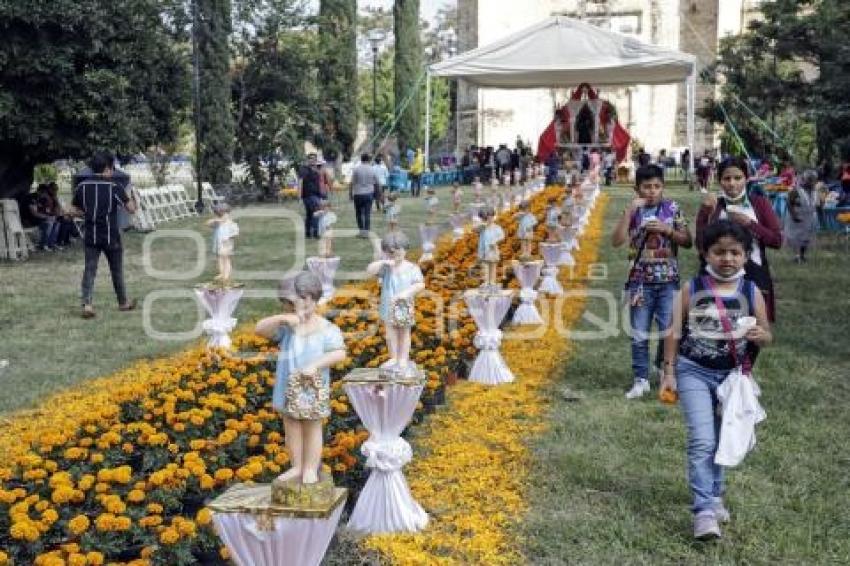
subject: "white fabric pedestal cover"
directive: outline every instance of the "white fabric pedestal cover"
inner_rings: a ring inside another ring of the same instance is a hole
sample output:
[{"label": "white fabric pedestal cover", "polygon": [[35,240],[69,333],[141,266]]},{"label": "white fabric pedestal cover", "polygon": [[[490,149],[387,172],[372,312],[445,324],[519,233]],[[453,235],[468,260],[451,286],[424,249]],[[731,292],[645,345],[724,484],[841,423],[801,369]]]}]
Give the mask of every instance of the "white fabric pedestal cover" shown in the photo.
[{"label": "white fabric pedestal cover", "polygon": [[422,385],[347,383],[343,386],[354,408],[371,436],[360,449],[367,458],[366,467],[372,470],[348,521],[348,528],[358,533],[369,533],[416,532],[425,528],[429,520],[428,515],[412,496],[405,478],[401,470],[412,458],[411,446],[400,436],[411,419],[423,389]]},{"label": "white fabric pedestal cover", "polygon": [[213,520],[216,531],[229,550],[233,560],[237,566],[318,566],[326,552],[341,516],[344,505],[340,503],[328,518],[297,518],[277,517],[273,518],[275,531],[267,532],[258,528],[255,515],[247,513],[213,513]]},{"label": "white fabric pedestal cover", "polygon": [[502,334],[499,327],[511,305],[513,292],[506,290],[497,294],[483,293],[477,290],[469,290],[463,295],[469,311],[479,330],[474,339],[473,344],[479,351],[468,376],[469,381],[490,385],[513,382],[514,376],[504,360],[499,350],[501,344]]},{"label": "white fabric pedestal cover", "polygon": [[540,276],[543,264],[543,261],[523,262],[514,261],[513,268],[516,277],[520,284],[520,304],[516,310],[512,320],[512,324],[517,325],[538,325],[544,322],[537,309],[535,302],[537,295],[534,288]]},{"label": "white fabric pedestal cover", "polygon": [[571,267],[575,265],[575,261],[570,251],[571,249],[569,242],[562,242],[560,250],[557,261],[557,266],[562,266]]},{"label": "white fabric pedestal cover", "polygon": [[433,253],[435,249],[435,243],[440,231],[440,227],[435,224],[422,224],[419,226],[422,245],[422,254],[419,260],[419,263],[433,260]]},{"label": "white fabric pedestal cover", "polygon": [[453,242],[457,242],[463,237],[464,231],[464,226],[466,222],[467,216],[462,213],[458,213],[450,216],[450,223],[452,227]]},{"label": "white fabric pedestal cover", "polygon": [[335,274],[338,268],[340,261],[340,257],[310,257],[306,259],[306,264],[310,272],[314,273],[319,279],[322,285],[322,296],[318,304],[325,303],[332,299],[335,292],[334,281]]},{"label": "white fabric pedestal cover", "polygon": [[194,290],[199,301],[211,318],[203,321],[202,328],[209,337],[207,344],[207,348],[230,348],[232,344],[229,334],[235,327],[238,319],[231,317],[244,292],[241,288],[205,288]]},{"label": "white fabric pedestal cover", "polygon": [[561,255],[562,247],[560,243],[543,243],[539,245],[544,259],[545,265],[542,271],[543,277],[538,290],[555,295],[562,295],[564,291],[561,285],[557,279],[558,269],[557,265]]}]

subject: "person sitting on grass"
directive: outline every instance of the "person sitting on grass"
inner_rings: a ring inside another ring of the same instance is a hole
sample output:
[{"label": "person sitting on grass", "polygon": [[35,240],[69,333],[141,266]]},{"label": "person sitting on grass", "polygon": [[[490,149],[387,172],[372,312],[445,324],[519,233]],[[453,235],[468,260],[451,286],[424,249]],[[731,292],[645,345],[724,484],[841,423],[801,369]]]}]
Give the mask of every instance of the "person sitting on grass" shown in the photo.
[{"label": "person sitting on grass", "polygon": [[723,502],[724,488],[724,469],[715,463],[722,415],[718,414],[717,387],[738,367],[747,375],[752,364],[752,356],[756,349],[769,344],[772,338],[764,296],[755,284],[746,278],[744,267],[751,249],[753,237],[745,227],[728,220],[722,220],[706,227],[702,240],[706,262],[706,274],[692,279],[678,294],[674,302],[671,329],[664,341],[664,367],[660,394],[677,391],[687,429],[687,476],[693,500],[692,506],[694,535],[698,540],[721,537],[719,522],[728,522],[730,515]]},{"label": "person sitting on grass", "polygon": [[55,242],[55,248],[60,250],[69,245],[71,238],[74,234],[75,229],[72,217],[68,213],[66,207],[63,203],[58,194],[59,189],[56,182],[49,182],[46,187],[47,193],[50,197],[56,217],[56,224],[54,229],[56,233]]},{"label": "person sitting on grass", "polygon": [[44,251],[52,251],[60,249],[57,244],[59,228],[57,217],[59,213],[58,207],[58,203],[54,201],[49,192],[47,184],[40,184],[37,188],[36,193],[28,198],[28,206],[29,218],[33,219],[39,230],[40,237],[37,249]]}]

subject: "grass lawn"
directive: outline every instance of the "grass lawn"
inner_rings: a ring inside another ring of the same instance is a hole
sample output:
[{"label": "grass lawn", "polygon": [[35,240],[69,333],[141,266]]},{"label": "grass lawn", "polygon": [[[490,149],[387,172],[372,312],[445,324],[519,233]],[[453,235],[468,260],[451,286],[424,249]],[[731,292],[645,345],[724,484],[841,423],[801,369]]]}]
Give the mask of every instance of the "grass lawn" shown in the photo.
[{"label": "grass lawn", "polygon": [[[529,564],[847,564],[850,560],[850,458],[845,447],[850,428],[850,365],[847,336],[850,295],[846,292],[848,249],[833,236],[826,236],[812,261],[802,267],[789,262],[789,251],[768,251],[777,287],[779,320],[775,328],[775,344],[762,354],[755,369],[768,419],[757,429],[758,447],[739,468],[729,472],[727,502],[734,518],[718,543],[695,543],[691,537],[690,497],[685,478],[685,431],[678,407],[666,407],[657,402],[657,382],[653,381],[653,395],[638,401],[626,401],[623,395],[631,384],[629,344],[621,323],[619,337],[574,342],[576,349],[558,382],[553,384],[550,429],[534,445],[537,462],[533,474],[531,510],[524,523]],[[599,257],[608,265],[608,278],[590,283],[592,288],[620,295],[626,269],[626,250],[613,250],[607,237]],[[630,188],[613,189],[606,222],[609,233],[632,193]],[[672,186],[666,193],[682,203],[693,223],[700,195]],[[580,402],[565,402],[556,391],[565,384],[585,395]],[[696,266],[695,251],[683,251],[682,274],[693,274]],[[607,320],[602,301],[590,298],[587,311]],[[594,328],[586,318],[578,330]]]},{"label": "grass lawn", "polygon": [[[105,258],[101,259],[95,290],[96,320],[80,319],[80,281],[83,269],[83,252],[80,243],[60,253],[38,253],[25,262],[0,262],[0,360],[8,360],[9,366],[0,370],[0,413],[33,406],[51,392],[90,378],[114,372],[141,358],[151,358],[178,351],[198,340],[175,335],[192,331],[202,318],[191,290],[195,285],[210,280],[215,273],[215,258],[198,250],[197,239],[208,245],[210,232],[198,218],[167,223],[151,234],[129,233],[125,235],[125,275],[129,295],[150,304],[130,314],[118,311]],[[234,217],[241,227],[234,260],[234,279],[245,284],[246,292],[235,314],[242,323],[276,312],[278,305],[275,296],[278,280],[285,270],[303,266],[303,258],[316,253],[316,240],[300,241],[302,208],[300,201],[235,210]],[[370,242],[353,237],[356,224],[352,205],[344,194],[336,194],[337,230],[353,229],[349,236],[340,235],[333,250],[343,258],[339,271],[362,271],[373,256]],[[402,223],[415,251],[420,248],[418,224],[424,216],[423,200],[400,197],[402,208]],[[447,219],[452,204],[448,187],[437,188],[443,218]],[[372,211],[372,231],[381,236],[385,231],[383,215]],[[153,339],[146,333],[145,312],[149,321],[148,327],[162,333],[172,333],[171,339]],[[189,275],[182,279],[169,278],[156,272]],[[203,272],[198,277],[191,274],[199,262]],[[472,201],[471,189],[464,191],[465,201]],[[150,253],[144,253],[146,239]]]}]

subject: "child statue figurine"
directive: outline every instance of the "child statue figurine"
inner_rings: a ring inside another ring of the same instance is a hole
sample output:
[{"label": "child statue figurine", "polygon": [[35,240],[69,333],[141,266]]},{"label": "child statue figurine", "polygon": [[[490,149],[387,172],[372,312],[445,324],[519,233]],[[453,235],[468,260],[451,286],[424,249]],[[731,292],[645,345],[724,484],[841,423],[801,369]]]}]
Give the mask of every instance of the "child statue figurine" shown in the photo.
[{"label": "child statue figurine", "polygon": [[436,216],[438,211],[439,199],[437,198],[435,188],[429,186],[426,190],[426,197],[425,202],[427,217],[426,223],[433,224],[436,222]]},{"label": "child statue figurine", "polygon": [[380,242],[386,258],[370,263],[367,268],[367,273],[381,279],[380,315],[385,324],[386,342],[390,360],[381,367],[385,370],[404,375],[417,372],[415,365],[410,363],[409,358],[411,338],[411,330],[415,321],[414,299],[425,287],[423,274],[417,265],[405,259],[409,244],[407,237],[402,231],[387,233]]},{"label": "child statue figurine", "polygon": [[218,274],[214,279],[224,284],[230,283],[232,268],[231,257],[234,250],[234,240],[239,234],[239,227],[230,217],[230,206],[222,202],[213,207],[214,218],[207,221],[207,225],[213,227],[212,242],[213,253],[217,256],[218,268]]},{"label": "child statue figurine", "polygon": [[500,208],[496,211],[506,212],[510,211],[513,188],[511,187],[504,187],[500,194]]},{"label": "child statue figurine", "polygon": [[533,213],[530,212],[530,205],[528,201],[522,201],[519,206],[519,211],[515,216],[518,222],[517,236],[520,241],[521,245],[520,259],[526,260],[531,258],[531,247],[534,236],[534,228],[537,224],[537,220]]},{"label": "child statue figurine", "polygon": [[318,249],[320,257],[332,257],[332,249],[333,231],[332,227],[337,221],[337,215],[333,212],[331,204],[329,200],[322,201],[320,210],[315,213],[318,218],[318,232],[319,238]]},{"label": "child statue figurine", "polygon": [[452,196],[453,212],[456,214],[460,212],[460,208],[462,204],[462,190],[458,182],[454,181],[452,188]]},{"label": "child statue figurine", "polygon": [[277,361],[276,377],[272,397],[272,407],[282,414],[285,432],[285,443],[290,455],[292,467],[277,478],[276,482],[289,482],[308,485],[319,482],[322,448],[322,420],[330,415],[330,367],[345,360],[346,356],[345,344],[340,329],[317,313],[317,304],[322,295],[322,285],[318,278],[310,272],[303,272],[281,283],[281,303],[294,303],[294,312],[267,317],[256,323],[256,333],[278,343],[280,350]]},{"label": "child statue figurine", "polygon": [[401,206],[398,202],[398,193],[391,193],[387,196],[387,200],[384,209],[384,213],[387,224],[387,232],[393,232],[398,230],[401,210]]},{"label": "child statue figurine", "polygon": [[473,180],[473,190],[476,202],[480,202],[482,198],[483,185],[480,180],[480,176],[475,176]]},{"label": "child statue figurine", "polygon": [[547,234],[547,241],[553,243],[558,242],[558,231],[561,225],[560,220],[560,212],[557,205],[557,200],[554,198],[549,198],[546,211],[545,218]]},{"label": "child statue figurine", "polygon": [[479,213],[483,224],[478,227],[479,237],[477,253],[478,258],[482,265],[484,274],[482,287],[486,290],[496,290],[500,288],[496,280],[496,274],[500,256],[498,245],[505,237],[504,231],[496,222],[495,210],[492,206],[488,205],[483,207]]}]

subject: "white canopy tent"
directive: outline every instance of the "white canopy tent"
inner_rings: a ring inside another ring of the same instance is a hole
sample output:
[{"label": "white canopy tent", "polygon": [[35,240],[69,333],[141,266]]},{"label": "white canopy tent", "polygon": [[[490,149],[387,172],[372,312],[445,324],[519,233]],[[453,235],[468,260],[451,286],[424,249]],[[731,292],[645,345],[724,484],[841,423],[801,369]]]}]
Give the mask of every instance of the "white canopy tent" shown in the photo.
[{"label": "white canopy tent", "polygon": [[687,90],[687,144],[691,149],[692,169],[694,136],[696,69],[696,56],[641,42],[636,39],[600,28],[581,21],[561,16],[554,16],[495,42],[433,65],[427,69],[426,120],[425,156],[429,155],[430,143],[430,82],[432,76],[463,79],[479,87],[509,89],[556,88],[588,83],[595,87],[600,86],[618,87],[640,84],[664,84],[685,82]]}]

